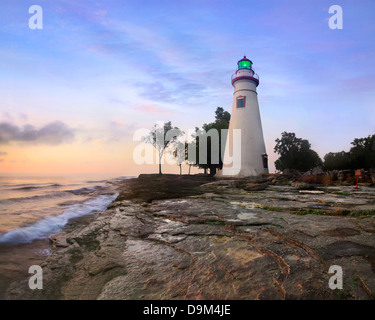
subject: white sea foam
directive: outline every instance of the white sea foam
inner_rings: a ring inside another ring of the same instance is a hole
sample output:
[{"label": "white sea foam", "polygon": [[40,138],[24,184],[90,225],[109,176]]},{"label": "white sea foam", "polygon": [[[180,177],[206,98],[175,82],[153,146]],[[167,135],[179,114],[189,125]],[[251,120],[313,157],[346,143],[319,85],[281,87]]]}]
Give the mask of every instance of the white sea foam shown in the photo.
[{"label": "white sea foam", "polygon": [[93,199],[91,199],[82,203],[72,205],[66,208],[62,214],[54,216],[48,216],[29,225],[10,230],[0,236],[0,243],[7,243],[11,244],[28,243],[32,242],[33,240],[46,238],[55,233],[60,232],[69,220],[73,218],[78,218],[96,210],[105,210],[110,203],[115,200],[118,194],[112,194],[108,195],[101,195]]}]

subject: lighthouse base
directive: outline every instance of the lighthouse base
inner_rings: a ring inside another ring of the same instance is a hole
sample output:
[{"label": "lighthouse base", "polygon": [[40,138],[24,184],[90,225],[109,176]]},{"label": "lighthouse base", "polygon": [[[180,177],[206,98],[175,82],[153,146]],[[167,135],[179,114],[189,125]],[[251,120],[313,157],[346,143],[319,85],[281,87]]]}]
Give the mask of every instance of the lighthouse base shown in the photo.
[{"label": "lighthouse base", "polygon": [[246,169],[230,168],[226,168],[224,167],[223,169],[218,171],[215,176],[216,177],[231,178],[229,177],[237,178],[250,177],[259,176],[263,174],[267,174],[270,173],[268,169],[259,170],[255,169]]}]

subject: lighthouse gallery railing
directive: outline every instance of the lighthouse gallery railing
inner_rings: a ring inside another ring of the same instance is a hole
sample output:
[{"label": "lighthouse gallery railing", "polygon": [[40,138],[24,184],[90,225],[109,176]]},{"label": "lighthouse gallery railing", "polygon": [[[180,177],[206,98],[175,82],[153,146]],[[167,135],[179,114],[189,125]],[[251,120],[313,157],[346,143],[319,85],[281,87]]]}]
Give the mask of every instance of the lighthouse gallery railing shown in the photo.
[{"label": "lighthouse gallery railing", "polygon": [[[258,80],[259,83],[259,77],[257,73],[255,73],[251,76],[248,76],[257,80]],[[234,73],[231,77],[232,82],[235,78],[239,78],[242,76],[237,76],[237,73]]]}]

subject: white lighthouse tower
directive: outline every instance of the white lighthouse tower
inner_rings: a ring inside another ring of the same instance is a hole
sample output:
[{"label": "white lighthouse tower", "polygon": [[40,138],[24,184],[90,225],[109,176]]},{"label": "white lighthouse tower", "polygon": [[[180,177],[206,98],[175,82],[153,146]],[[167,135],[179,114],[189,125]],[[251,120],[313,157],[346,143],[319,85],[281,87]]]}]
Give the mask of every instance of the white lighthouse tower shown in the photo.
[{"label": "white lighthouse tower", "polygon": [[[234,88],[234,94],[230,122],[224,155],[223,168],[219,175],[226,176],[234,176],[238,177],[257,176],[268,172],[268,158],[266,152],[261,121],[256,89],[259,84],[259,77],[253,70],[251,61],[245,57],[238,61],[238,69],[232,76],[231,82]],[[241,135],[240,148],[233,140],[236,136],[233,129],[241,129],[236,131]]]}]

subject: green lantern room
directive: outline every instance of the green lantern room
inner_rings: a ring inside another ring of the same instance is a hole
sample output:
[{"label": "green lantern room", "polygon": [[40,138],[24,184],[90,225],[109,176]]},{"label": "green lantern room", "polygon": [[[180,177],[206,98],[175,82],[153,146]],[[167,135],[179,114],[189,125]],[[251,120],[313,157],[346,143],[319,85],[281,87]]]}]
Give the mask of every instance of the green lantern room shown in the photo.
[{"label": "green lantern room", "polygon": [[238,61],[238,69],[248,69],[252,70],[252,62],[244,56],[244,58]]}]

